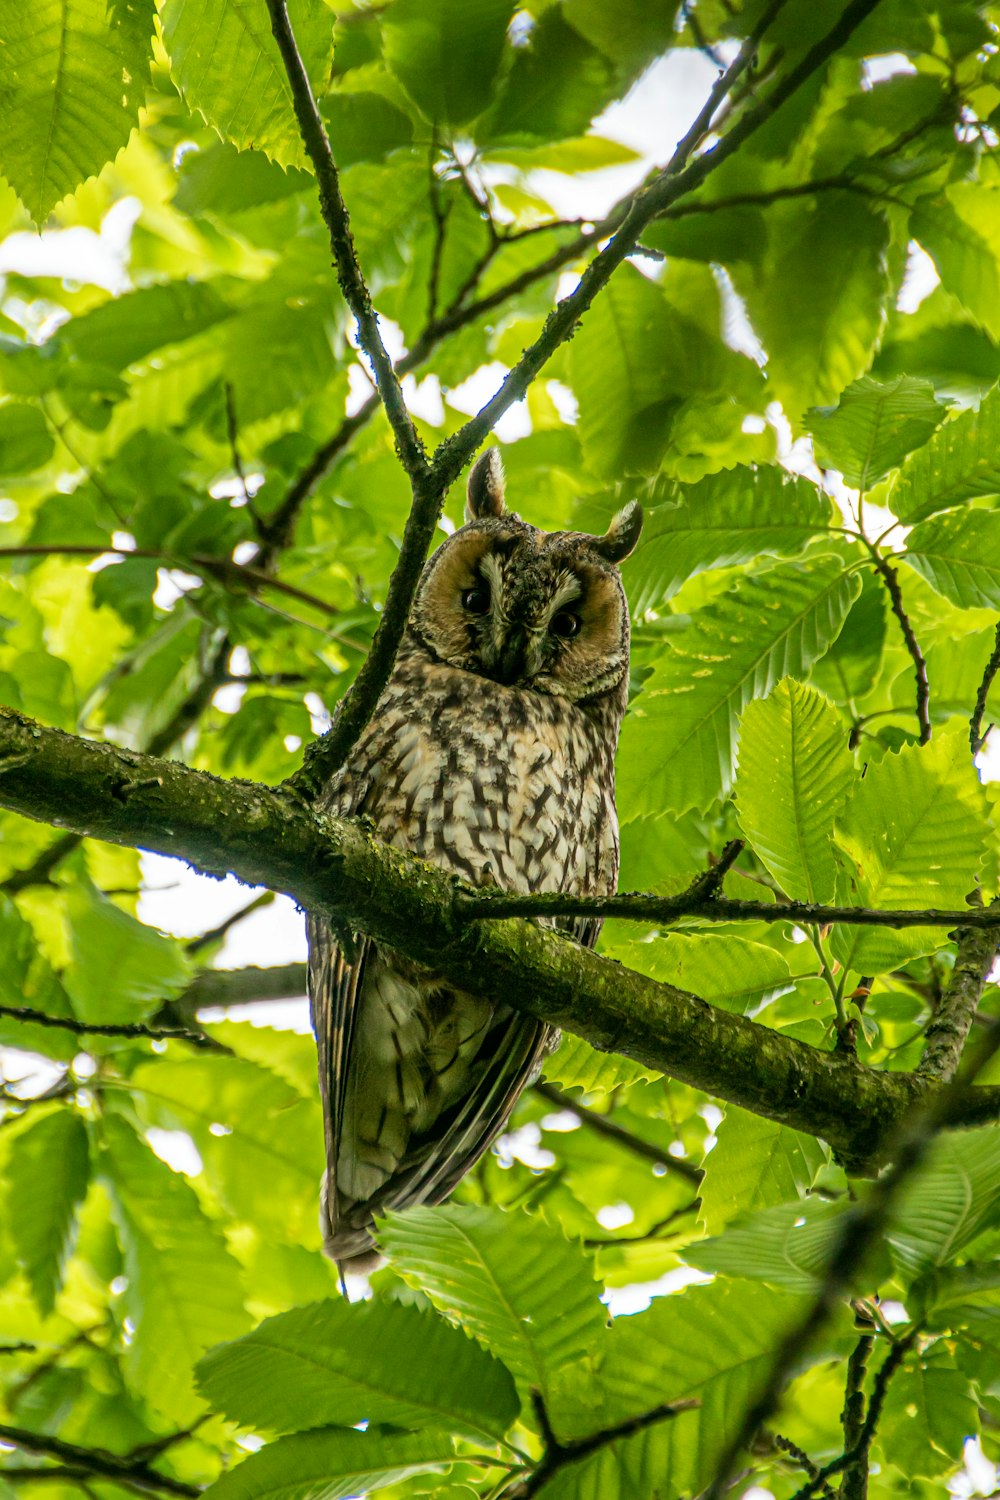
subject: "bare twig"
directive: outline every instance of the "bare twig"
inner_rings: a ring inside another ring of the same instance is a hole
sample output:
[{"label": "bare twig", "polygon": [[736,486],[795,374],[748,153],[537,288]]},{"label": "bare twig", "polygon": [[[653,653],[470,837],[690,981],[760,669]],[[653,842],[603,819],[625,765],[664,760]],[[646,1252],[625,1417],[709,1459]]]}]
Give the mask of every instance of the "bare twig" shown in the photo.
[{"label": "bare twig", "polygon": [[919,742],[926,745],[931,739],[931,726],[929,714],[930,691],[926,663],[905,608],[896,569],[880,554],[874,545],[867,543],[875,569],[884,582],[890,598],[892,610],[899,623],[907,649],[913,662],[916,687],[916,714],[920,731]]},{"label": "bare twig", "polygon": [[594,1452],[617,1441],[625,1439],[701,1405],[699,1398],[688,1398],[661,1405],[626,1421],[583,1438],[561,1442],[553,1430],[541,1393],[532,1390],[532,1403],[544,1445],[543,1453],[537,1464],[527,1477],[519,1478],[503,1491],[503,1500],[528,1500],[537,1495],[553,1476],[563,1468],[581,1461]]},{"label": "bare twig", "polygon": [[786,1437],[780,1434],[775,1434],[773,1440],[775,1447],[789,1455],[810,1478],[817,1480],[819,1492],[828,1500],[835,1500],[834,1491],[822,1478],[819,1468],[802,1448]]},{"label": "bare twig", "polygon": [[970,720],[970,747],[974,756],[982,749],[990,730],[982,731],[982,724],[986,709],[988,696],[997,672],[1000,668],[1000,622],[996,626],[994,647],[986,666],[978,689],[973,713]]},{"label": "bare twig", "polygon": [[220,1050],[221,1044],[202,1032],[180,1027],[159,1027],[142,1023],[85,1023],[74,1018],[56,1017],[31,1007],[0,1005],[0,1016],[74,1034],[143,1039],[178,1039],[204,1049]]},{"label": "bare twig", "polygon": [[699,1184],[704,1173],[683,1159],[674,1157],[667,1152],[618,1125],[610,1118],[586,1107],[568,1093],[544,1081],[537,1081],[533,1091],[556,1108],[568,1110],[587,1127],[628,1151],[668,1170],[694,1184]]},{"label": "bare twig", "polygon": [[187,942],[187,952],[192,955],[222,940],[230,930],[257,911],[274,903],[274,892],[261,892],[250,901],[212,928]]},{"label": "bare twig", "polygon": [[[184,1500],[201,1494],[200,1488],[159,1473],[146,1462],[116,1455],[100,1448],[85,1448],[48,1435],[0,1423],[0,1440],[28,1453],[56,1459],[70,1466],[75,1472],[113,1481],[139,1491],[180,1497]],[[46,1474],[45,1470],[31,1470],[32,1477]],[[29,1470],[24,1470],[21,1477],[27,1477]]]},{"label": "bare twig", "polygon": [[[842,1416],[845,1454],[857,1454],[846,1468],[841,1487],[841,1500],[866,1500],[868,1472],[868,1450],[860,1451],[860,1442],[865,1420],[864,1376],[874,1344],[873,1335],[863,1334],[859,1339],[848,1361],[845,1389],[845,1400]],[[818,1469],[809,1475],[813,1478],[820,1478]],[[828,1488],[824,1481],[820,1488]]]}]

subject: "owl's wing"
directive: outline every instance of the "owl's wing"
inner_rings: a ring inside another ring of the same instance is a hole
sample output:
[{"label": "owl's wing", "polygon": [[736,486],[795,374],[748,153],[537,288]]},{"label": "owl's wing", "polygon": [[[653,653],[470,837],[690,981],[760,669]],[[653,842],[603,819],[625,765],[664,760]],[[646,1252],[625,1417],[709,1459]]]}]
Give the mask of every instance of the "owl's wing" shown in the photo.
[{"label": "owl's wing", "polygon": [[308,976],[311,1021],[317,1045],[320,1096],[322,1103],[327,1170],[322,1197],[323,1238],[330,1240],[335,1232],[336,1200],[335,1171],[342,1129],[347,1068],[358,1001],[371,945],[367,938],[357,938],[352,960],[346,957],[328,925],[309,915],[307,922],[309,959]]}]

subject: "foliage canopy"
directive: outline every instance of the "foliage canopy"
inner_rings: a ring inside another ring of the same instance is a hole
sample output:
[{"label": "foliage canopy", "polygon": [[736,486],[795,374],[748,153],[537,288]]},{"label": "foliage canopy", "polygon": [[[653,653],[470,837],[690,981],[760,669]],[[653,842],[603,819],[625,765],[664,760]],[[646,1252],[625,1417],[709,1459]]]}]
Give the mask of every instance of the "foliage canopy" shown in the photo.
[{"label": "foliage canopy", "polygon": [[[1000,174],[1000,7],[959,0],[672,4],[665,0],[288,1],[291,26],[328,135],[363,274],[397,363],[421,450],[454,438],[528,347],[545,355],[500,429],[513,504],[539,526],[600,530],[625,499],[642,498],[646,533],[626,576],[634,620],[632,697],[618,760],[624,890],[683,893],[734,837],[746,841],[722,894],[766,904],[755,920],[611,921],[602,953],[825,1056],[855,1050],[864,1069],[948,1078],[973,1019],[1000,1016],[1000,991],[950,928],[764,919],[768,903],[952,912],[1000,891],[996,798],[969,753],[1000,710]],[[363,1492],[626,1500],[699,1494],[736,1467],[775,1494],[938,1495],[972,1434],[1000,1457],[1000,1137],[993,1126],[958,1133],[924,1110],[920,1147],[877,1186],[853,1181],[819,1138],[567,1036],[499,1154],[488,1156],[448,1205],[389,1218],[370,1300],[348,1305],[320,1251],[316,1214],[322,1135],[309,1039],[224,1018],[190,1029],[203,999],[300,993],[301,973],[213,975],[221,934],[185,944],[137,920],[138,854],[0,812],[0,1046],[52,1064],[43,1093],[0,1085],[0,1496],[143,1493],[231,1500],[330,1500]],[[337,278],[296,92],[270,27],[278,0],[0,0],[0,702],[56,728],[274,787],[290,776],[366,660],[418,486],[384,411]],[[644,222],[569,340],[544,320],[644,198],[627,197],[600,221],[562,216],[569,180],[644,165],[604,113],[642,78],[663,92],[700,79],[719,105],[686,146],[695,174]],[[673,1293],[610,1323],[600,1295],[640,1283]],[[181,1174],[165,1160],[180,1133],[199,1169]],[[978,1083],[1000,1082],[999,1065],[980,1058]],[[441,525],[461,518],[455,485]]]}]

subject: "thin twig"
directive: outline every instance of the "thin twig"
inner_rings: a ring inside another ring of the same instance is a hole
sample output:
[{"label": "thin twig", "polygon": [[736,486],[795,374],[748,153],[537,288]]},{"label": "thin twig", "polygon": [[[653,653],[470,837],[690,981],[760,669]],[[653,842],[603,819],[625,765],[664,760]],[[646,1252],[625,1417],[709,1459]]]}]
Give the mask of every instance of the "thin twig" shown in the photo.
[{"label": "thin twig", "polygon": [[[859,1339],[848,1361],[845,1385],[845,1399],[842,1415],[845,1454],[858,1450],[865,1421],[864,1377],[875,1340],[871,1334],[863,1334]],[[857,1455],[847,1466],[841,1488],[841,1500],[865,1500],[867,1492],[868,1464],[868,1451],[857,1451]],[[820,1478],[818,1469],[809,1475],[813,1478]],[[824,1480],[820,1488],[828,1490]]]},{"label": "thin twig", "polygon": [[204,1049],[219,1050],[222,1045],[203,1032],[179,1027],[160,1027],[139,1023],[87,1023],[74,1018],[56,1017],[32,1007],[0,1005],[0,1016],[73,1034],[142,1039],[178,1039]]},{"label": "thin twig", "polygon": [[919,744],[929,743],[931,736],[931,725],[929,713],[930,690],[925,660],[905,608],[896,569],[883,557],[871,543],[867,543],[875,569],[884,582],[890,598],[892,610],[899,623],[907,649],[913,662],[916,687],[916,714],[920,730]]},{"label": "thin twig", "polygon": [[274,903],[275,897],[274,892],[264,891],[215,926],[187,942],[186,948],[189,955],[195,954],[205,948],[221,941],[229,931],[257,911]]},{"label": "thin twig", "polygon": [[775,1434],[773,1440],[775,1447],[789,1456],[802,1468],[811,1479],[817,1480],[820,1493],[828,1500],[835,1500],[834,1491],[821,1477],[819,1468],[804,1450],[788,1438],[780,1434]]},{"label": "thin twig", "polygon": [[545,1448],[536,1466],[527,1477],[519,1478],[502,1492],[504,1500],[528,1500],[537,1495],[555,1474],[565,1467],[579,1462],[594,1452],[615,1442],[629,1437],[701,1405],[700,1398],[688,1398],[660,1405],[644,1413],[584,1438],[563,1442],[558,1439],[552,1427],[542,1396],[537,1390],[531,1390],[532,1404]]},{"label": "thin twig", "polygon": [[[56,1459],[90,1475],[108,1479],[143,1491],[180,1497],[184,1500],[201,1494],[200,1488],[161,1474],[145,1462],[119,1456],[99,1448],[84,1448],[52,1436],[0,1423],[0,1440],[28,1453]],[[31,1471],[44,1475],[44,1471]]]},{"label": "thin twig", "polygon": [[996,626],[994,647],[986,666],[977,693],[974,710],[970,720],[970,731],[969,735],[971,751],[974,756],[982,749],[990,731],[982,732],[982,722],[985,714],[989,693],[998,670],[1000,670],[1000,622]]},{"label": "thin twig", "polygon": [[[713,1481],[706,1492],[705,1500],[720,1500],[739,1456],[761,1426],[778,1408],[786,1381],[857,1276],[884,1227],[901,1188],[924,1161],[936,1134],[958,1116],[973,1082],[1000,1047],[1000,1021],[996,1021],[955,1076],[946,1086],[915,1105],[901,1123],[886,1153],[893,1163],[876,1181],[865,1199],[852,1205],[840,1219],[820,1287],[807,1312],[782,1338],[760,1390],[750,1403],[737,1430],[720,1457]],[[873,1431],[876,1418],[874,1394],[865,1427]],[[902,1341],[890,1351],[889,1359],[901,1348]],[[980,983],[984,983],[987,970],[984,965]]]},{"label": "thin twig", "polygon": [[610,1118],[586,1107],[567,1093],[547,1082],[539,1081],[533,1085],[534,1092],[558,1109],[568,1110],[587,1127],[631,1153],[662,1167],[696,1185],[700,1183],[703,1175],[702,1171],[685,1160],[676,1157],[620,1126]]}]

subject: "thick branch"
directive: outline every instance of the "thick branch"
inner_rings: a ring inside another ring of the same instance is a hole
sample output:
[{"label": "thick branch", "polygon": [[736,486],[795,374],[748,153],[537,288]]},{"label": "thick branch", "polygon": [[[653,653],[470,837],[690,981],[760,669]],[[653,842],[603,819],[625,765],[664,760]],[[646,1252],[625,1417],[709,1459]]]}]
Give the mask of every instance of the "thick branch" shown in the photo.
[{"label": "thick branch", "polygon": [[[450,876],[376,840],[361,825],[316,814],[282,791],[235,780],[224,781],[182,765],[43,728],[14,710],[0,710],[0,806],[90,836],[183,858],[210,875],[234,872],[244,881],[288,893],[303,907],[335,918],[433,969],[464,990],[506,1001],[589,1041],[600,1050],[615,1051],[750,1110],[825,1139],[854,1165],[869,1162],[913,1101],[933,1088],[933,1080],[911,1074],[873,1072],[848,1056],[826,1053],[624,968],[537,924],[520,921],[466,922],[454,918],[456,884]],[[972,1089],[950,1123],[980,1123],[1000,1117],[1000,1088]]]},{"label": "thick branch", "polygon": [[[968,1034],[973,1022],[987,978],[996,956],[1000,935],[996,931],[971,929],[966,926],[957,933],[958,943],[955,965],[944,994],[926,1033],[925,1049],[917,1071],[925,1076],[942,1081],[949,1081],[957,1071]],[[1000,901],[994,901],[986,912],[999,910]]]},{"label": "thick branch", "polygon": [[186,1018],[202,1009],[298,998],[306,995],[307,969],[305,963],[292,963],[268,968],[250,966],[232,970],[208,969],[197,975],[187,989],[171,1006],[172,1011]]}]

